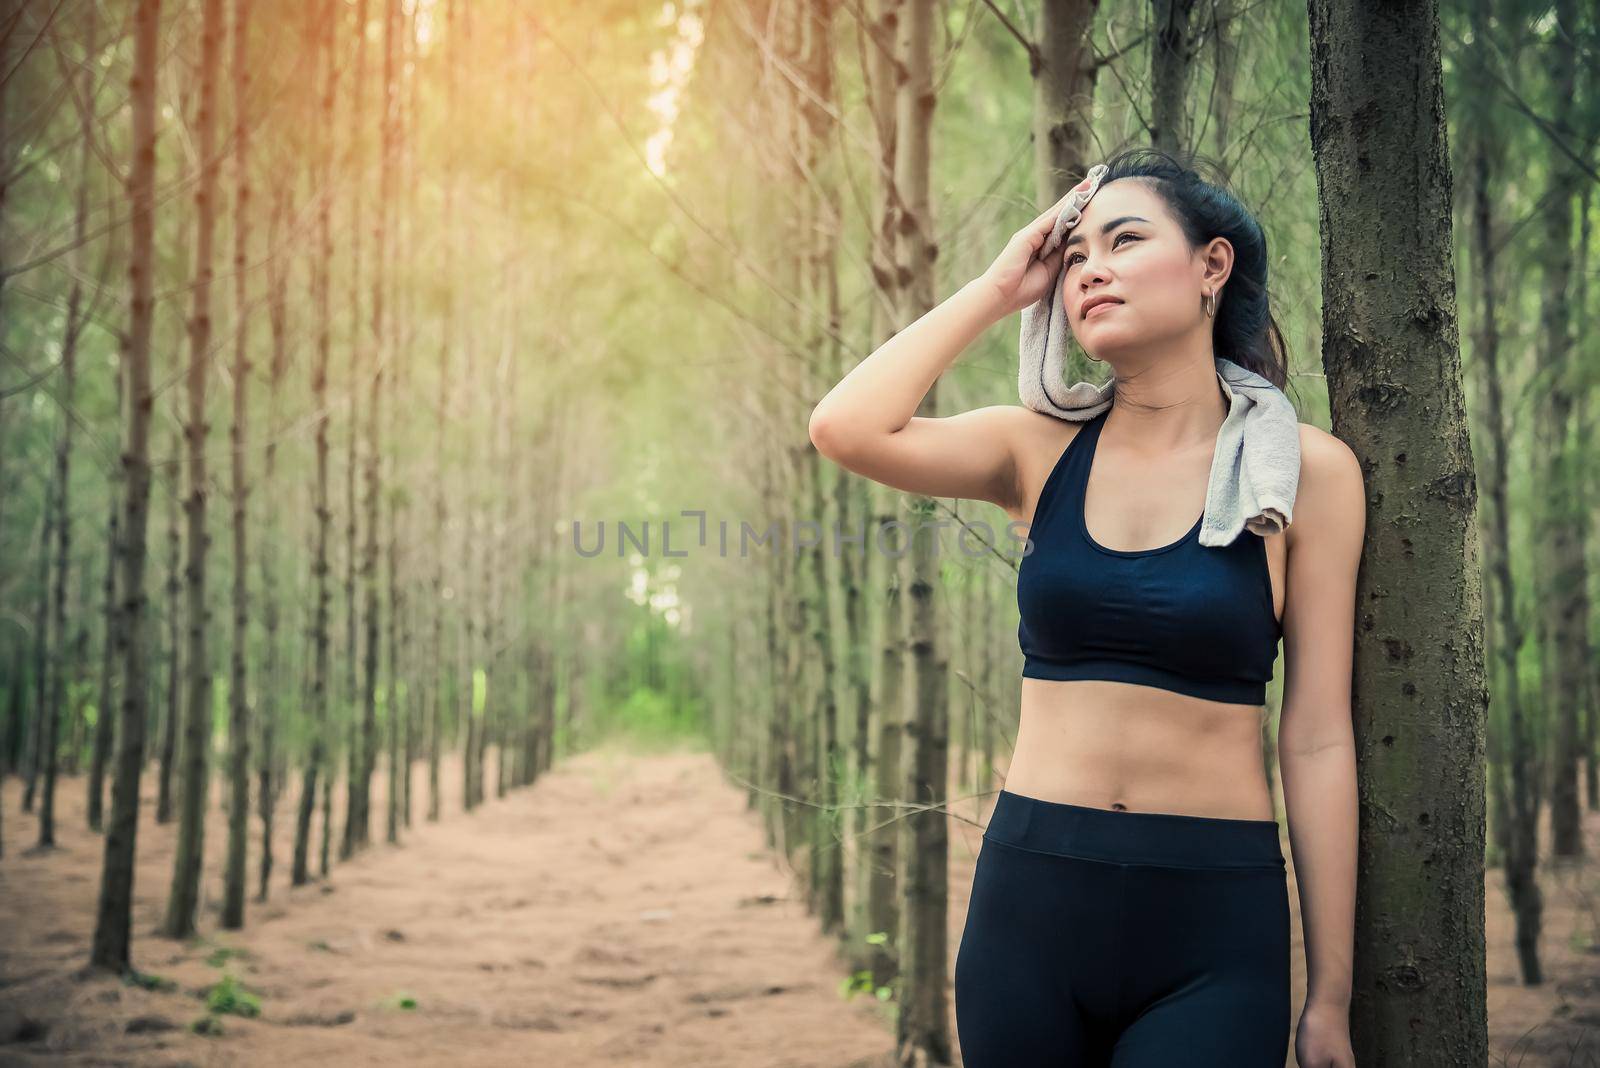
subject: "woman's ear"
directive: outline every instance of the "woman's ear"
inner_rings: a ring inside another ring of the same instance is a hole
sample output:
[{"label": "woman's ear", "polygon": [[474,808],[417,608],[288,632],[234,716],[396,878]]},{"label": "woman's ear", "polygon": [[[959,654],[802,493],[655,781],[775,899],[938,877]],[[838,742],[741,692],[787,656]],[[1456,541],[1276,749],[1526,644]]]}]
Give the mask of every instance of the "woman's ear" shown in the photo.
[{"label": "woman's ear", "polygon": [[1216,237],[1208,244],[1203,254],[1203,263],[1204,267],[1203,280],[1206,285],[1215,289],[1220,289],[1230,277],[1234,258],[1234,251],[1231,244],[1226,238]]}]

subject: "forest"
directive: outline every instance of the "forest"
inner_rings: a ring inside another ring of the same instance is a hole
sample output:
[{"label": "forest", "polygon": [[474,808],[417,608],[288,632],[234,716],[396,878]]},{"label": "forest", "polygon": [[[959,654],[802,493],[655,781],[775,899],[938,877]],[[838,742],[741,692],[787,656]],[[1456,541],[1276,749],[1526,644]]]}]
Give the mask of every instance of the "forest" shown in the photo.
[{"label": "forest", "polygon": [[[1260,219],[1297,417],[1340,438],[1359,458],[1367,496],[1350,688],[1360,821],[1349,1025],[1356,1064],[1600,1065],[1600,656],[1596,506],[1593,191],[1600,182],[1600,8],[1573,0],[590,0],[0,0],[0,1063],[277,1064],[303,1057],[426,1064],[931,1066],[962,1064],[950,985],[982,834],[1019,734],[1018,559],[959,530],[1004,527],[994,504],[900,492],[828,462],[807,435],[812,409],[850,369],[984,271],[1009,238],[1116,151],[1138,145],[1193,155]],[[1017,403],[1018,320],[986,329],[929,392],[919,415]],[[1260,716],[1261,762],[1283,823],[1277,744],[1285,691],[1281,660]],[[1291,891],[1295,1008],[1307,983],[1298,895]],[[898,552],[881,548],[918,521],[947,528]],[[1107,375],[1075,351],[1067,381]]]}]

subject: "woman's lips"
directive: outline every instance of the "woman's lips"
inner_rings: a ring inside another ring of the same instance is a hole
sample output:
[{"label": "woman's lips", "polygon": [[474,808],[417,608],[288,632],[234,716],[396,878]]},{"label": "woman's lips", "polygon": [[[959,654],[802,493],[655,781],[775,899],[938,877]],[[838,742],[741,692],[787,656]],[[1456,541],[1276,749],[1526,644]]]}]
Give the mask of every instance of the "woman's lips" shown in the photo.
[{"label": "woman's lips", "polygon": [[1103,310],[1119,306],[1122,302],[1114,300],[1109,300],[1097,304],[1089,308],[1084,315],[1084,319],[1088,319]]}]

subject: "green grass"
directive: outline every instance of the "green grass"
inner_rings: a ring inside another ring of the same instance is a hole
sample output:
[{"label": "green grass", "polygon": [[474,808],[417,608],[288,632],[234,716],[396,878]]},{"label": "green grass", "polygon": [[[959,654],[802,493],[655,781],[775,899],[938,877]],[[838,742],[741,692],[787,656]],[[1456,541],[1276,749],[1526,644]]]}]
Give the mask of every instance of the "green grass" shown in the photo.
[{"label": "green grass", "polygon": [[243,987],[233,975],[225,974],[221,980],[209,990],[206,1000],[208,1009],[215,1014],[229,1013],[245,1017],[259,1017],[261,1010],[260,999]]},{"label": "green grass", "polygon": [[404,1011],[411,1011],[416,1009],[418,1004],[415,995],[402,991],[392,995],[381,1003],[382,1007]]},{"label": "green grass", "polygon": [[135,985],[151,991],[160,992],[170,992],[177,989],[177,985],[174,981],[152,973],[147,973],[130,970],[123,978],[124,982],[130,985]]},{"label": "green grass", "polygon": [[206,963],[213,967],[223,967],[230,960],[248,961],[251,955],[245,950],[233,947],[219,946],[207,957]]},{"label": "green grass", "polygon": [[706,747],[704,712],[698,703],[676,701],[669,695],[647,687],[638,687],[621,702],[610,706],[601,713],[599,733],[606,743],[620,745],[629,751],[643,754],[685,750],[700,750]]}]

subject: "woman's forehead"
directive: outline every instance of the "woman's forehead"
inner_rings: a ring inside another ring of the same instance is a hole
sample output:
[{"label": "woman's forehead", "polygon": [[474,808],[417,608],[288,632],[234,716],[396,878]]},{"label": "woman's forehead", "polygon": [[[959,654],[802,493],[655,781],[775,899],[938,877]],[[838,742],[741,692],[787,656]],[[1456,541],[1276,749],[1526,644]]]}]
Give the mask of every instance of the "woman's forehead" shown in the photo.
[{"label": "woman's forehead", "polygon": [[1122,179],[1101,186],[1082,211],[1079,228],[1087,224],[1096,224],[1126,214],[1137,214],[1156,222],[1164,212],[1159,198],[1144,182],[1131,179]]}]

